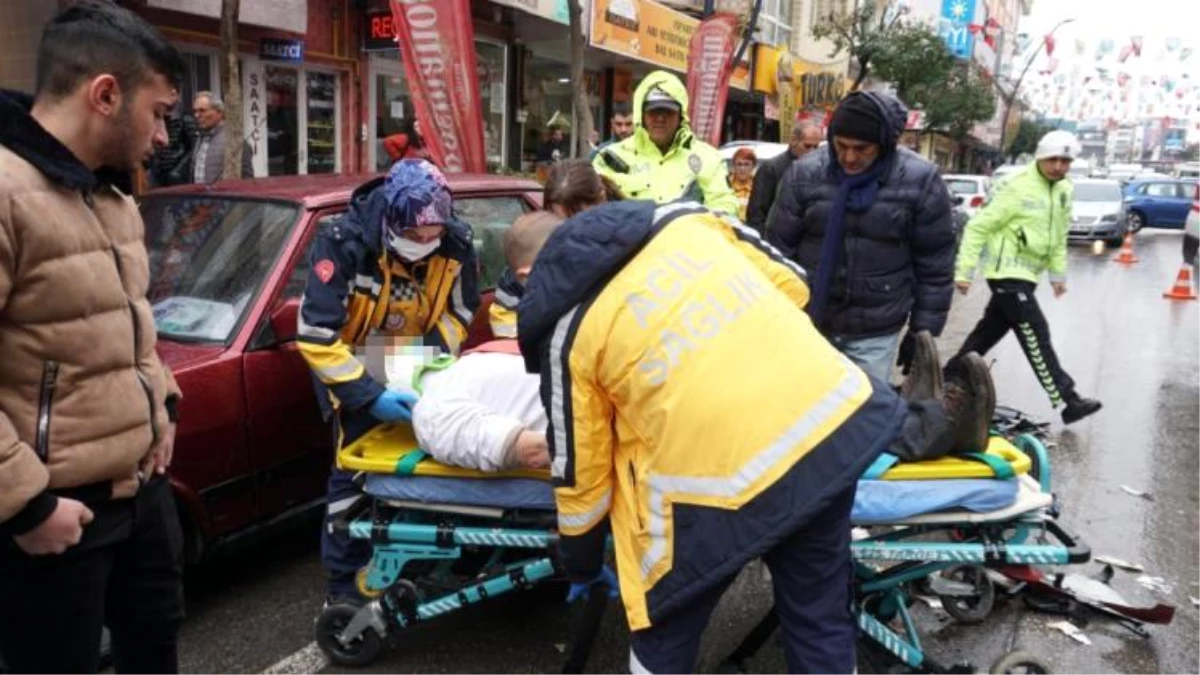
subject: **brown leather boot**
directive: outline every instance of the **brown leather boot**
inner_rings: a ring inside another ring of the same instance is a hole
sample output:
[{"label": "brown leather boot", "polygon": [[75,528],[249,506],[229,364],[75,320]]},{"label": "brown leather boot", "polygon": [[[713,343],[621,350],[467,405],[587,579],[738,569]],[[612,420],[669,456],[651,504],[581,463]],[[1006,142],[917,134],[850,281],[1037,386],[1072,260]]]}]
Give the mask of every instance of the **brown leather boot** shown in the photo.
[{"label": "brown leather boot", "polygon": [[974,351],[953,358],[946,366],[943,402],[953,435],[951,453],[984,452],[988,446],[989,428],[996,404],[994,384],[987,363]]},{"label": "brown leather boot", "polygon": [[913,335],[913,356],[909,372],[901,387],[901,396],[907,400],[914,401],[943,398],[943,376],[935,340],[929,331],[921,331]]}]

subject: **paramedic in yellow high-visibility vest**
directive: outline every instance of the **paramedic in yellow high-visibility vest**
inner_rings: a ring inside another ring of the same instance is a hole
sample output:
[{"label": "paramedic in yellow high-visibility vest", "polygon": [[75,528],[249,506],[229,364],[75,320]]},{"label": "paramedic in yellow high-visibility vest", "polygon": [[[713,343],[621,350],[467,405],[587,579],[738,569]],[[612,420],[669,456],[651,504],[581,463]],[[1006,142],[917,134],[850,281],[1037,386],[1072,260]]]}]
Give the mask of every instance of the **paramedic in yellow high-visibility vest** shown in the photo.
[{"label": "paramedic in yellow high-visibility vest", "polygon": [[[333,421],[336,447],[342,448],[379,423],[410,420],[414,395],[386,389],[367,369],[355,352],[370,339],[381,336],[419,338],[426,348],[457,355],[479,302],[476,258],[469,226],[454,217],[449,185],[435,165],[420,159],[405,159],[395,163],[386,176],[357,188],[346,216],[318,231],[311,258],[312,266],[299,313],[298,347],[314,374],[322,411]],[[362,602],[355,588],[355,572],[369,561],[369,543],[336,533],[326,526],[322,531],[322,560],[328,572],[327,602]],[[327,520],[345,511],[359,495],[350,473],[333,468],[327,490]]]},{"label": "paramedic in yellow high-visibility vest", "polygon": [[[560,564],[573,585],[568,598],[581,596],[592,584],[618,585],[631,631],[632,672],[693,672],[701,633],[722,594],[746,563],[761,556],[770,568],[790,672],[844,673],[853,670],[856,628],[851,612],[850,516],[858,477],[885,449],[902,457],[925,457],[986,443],[994,396],[986,364],[977,356],[963,360],[963,373],[948,373],[944,400],[903,401],[890,387],[869,377],[820,335],[803,309],[810,295],[802,271],[747,227],[692,202],[659,206],[645,200],[595,205],[543,234],[518,307],[518,338],[528,371],[540,373],[558,518]],[[608,532],[615,546],[616,576],[603,565]]]}]

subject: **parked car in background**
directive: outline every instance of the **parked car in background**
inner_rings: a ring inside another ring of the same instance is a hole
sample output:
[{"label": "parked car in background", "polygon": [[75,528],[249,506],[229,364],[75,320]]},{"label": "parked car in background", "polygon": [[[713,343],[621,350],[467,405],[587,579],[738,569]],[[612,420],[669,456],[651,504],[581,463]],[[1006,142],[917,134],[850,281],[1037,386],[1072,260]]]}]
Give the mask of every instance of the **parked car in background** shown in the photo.
[{"label": "parked car in background", "polygon": [[953,195],[963,197],[961,208],[968,217],[973,217],[986,201],[991,189],[991,182],[988,177],[980,175],[956,174],[947,174],[942,177]]},{"label": "parked car in background", "polygon": [[1131,180],[1139,174],[1143,172],[1143,168],[1140,164],[1128,163],[1114,163],[1108,167],[1108,178],[1124,182]]},{"label": "parked car in background", "polygon": [[723,145],[718,149],[719,154],[724,161],[728,171],[732,171],[732,161],[734,153],[741,148],[748,147],[754,151],[758,164],[785,152],[788,148],[788,144],[751,140],[740,140],[730,142]]},{"label": "parked car in background", "polygon": [[1074,188],[1073,217],[1068,229],[1068,239],[1072,241],[1085,241],[1104,240],[1111,246],[1120,245],[1127,231],[1127,219],[1120,184],[1113,179],[1073,179]]},{"label": "parked car in background", "polygon": [[1128,216],[1130,230],[1136,232],[1144,227],[1170,229],[1178,229],[1183,228],[1190,209],[1195,181],[1173,179],[1168,177],[1158,178],[1148,178],[1140,176],[1126,184],[1123,188]]},{"label": "parked car in background", "polygon": [[[295,345],[300,298],[309,273],[309,248],[317,229],[342,217],[352,190],[370,176],[325,175],[269,178],[170,188],[149,193],[140,202],[150,263],[149,299],[154,310],[160,357],[174,372],[183,393],[170,478],[185,528],[187,561],[195,562],[215,546],[256,533],[265,526],[320,506],[333,456],[331,432],[319,413],[309,370]],[[504,267],[501,236],[517,216],[540,206],[541,187],[533,181],[486,175],[448,175],[457,214],[472,226],[480,261],[481,288],[492,288]]]},{"label": "parked car in background", "polygon": [[1178,165],[1175,169],[1174,174],[1176,178],[1191,180],[1200,180],[1200,163],[1191,162]]},{"label": "parked car in background", "polygon": [[997,187],[1009,176],[1025,168],[1026,164],[1007,164],[995,168],[990,177],[992,190]]},{"label": "parked car in background", "polygon": [[[1184,261],[1190,264],[1195,268],[1197,264],[1197,254],[1200,247],[1200,183],[1193,183],[1191,205],[1187,216],[1184,233],[1183,250]],[[1200,281],[1193,269],[1193,284]]]}]

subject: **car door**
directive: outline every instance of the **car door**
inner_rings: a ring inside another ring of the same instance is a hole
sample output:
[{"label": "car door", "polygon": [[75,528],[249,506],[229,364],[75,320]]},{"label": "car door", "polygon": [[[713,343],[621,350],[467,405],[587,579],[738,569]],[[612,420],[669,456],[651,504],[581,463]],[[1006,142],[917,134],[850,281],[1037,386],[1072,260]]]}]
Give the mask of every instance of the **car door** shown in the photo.
[{"label": "car door", "polygon": [[288,255],[282,256],[280,273],[274,279],[274,293],[266,319],[262,322],[245,356],[245,383],[249,425],[248,434],[256,474],[261,518],[267,519],[313,503],[323,497],[327,477],[334,458],[331,427],[321,418],[310,370],[298,350],[295,337],[299,305],[310,267],[309,253],[317,228],[342,216],[343,209],[314,212],[289,244]]},{"label": "car door", "polygon": [[1182,227],[1186,220],[1191,204],[1191,198],[1192,188],[1185,182],[1177,182],[1172,185],[1175,196],[1165,199],[1163,208],[1164,214],[1164,223],[1173,227]]},{"label": "car door", "polygon": [[1142,201],[1147,221],[1146,226],[1159,227],[1170,224],[1169,218],[1171,203],[1176,193],[1174,183],[1155,182],[1146,185],[1146,196]]}]

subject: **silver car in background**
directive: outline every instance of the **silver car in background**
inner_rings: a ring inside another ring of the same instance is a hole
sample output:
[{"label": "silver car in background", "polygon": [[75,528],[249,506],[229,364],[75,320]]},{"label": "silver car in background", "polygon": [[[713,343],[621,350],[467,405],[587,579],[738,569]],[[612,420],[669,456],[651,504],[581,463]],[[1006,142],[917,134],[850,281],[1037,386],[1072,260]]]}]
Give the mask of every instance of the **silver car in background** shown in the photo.
[{"label": "silver car in background", "polygon": [[1069,241],[1087,241],[1104,240],[1109,246],[1117,246],[1121,244],[1128,227],[1128,220],[1120,184],[1116,179],[1071,179],[1074,187],[1073,217],[1069,224],[1068,237]]}]

